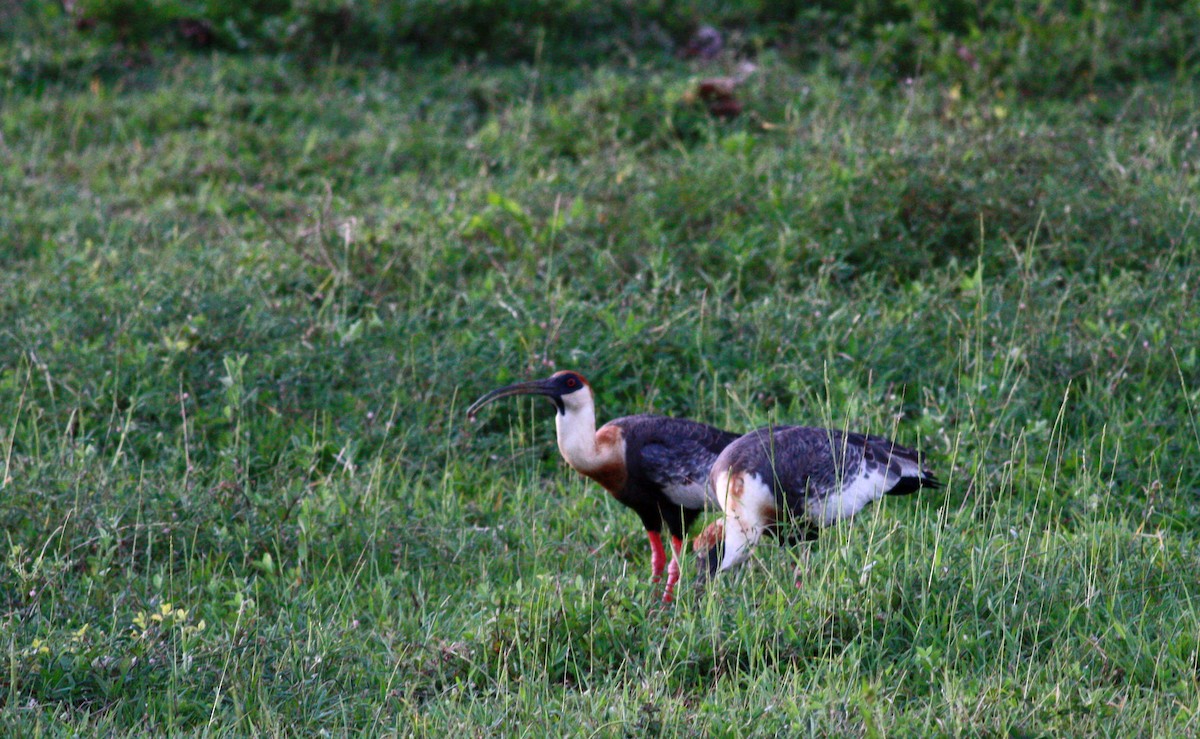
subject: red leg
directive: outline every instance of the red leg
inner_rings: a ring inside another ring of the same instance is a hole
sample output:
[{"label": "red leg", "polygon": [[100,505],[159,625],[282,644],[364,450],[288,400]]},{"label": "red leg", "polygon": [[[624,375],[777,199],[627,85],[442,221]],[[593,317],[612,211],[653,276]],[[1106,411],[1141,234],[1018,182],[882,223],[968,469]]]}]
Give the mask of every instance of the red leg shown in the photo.
[{"label": "red leg", "polygon": [[651,561],[652,567],[652,582],[658,582],[666,565],[666,556],[660,533],[656,531],[647,531],[652,553]]},{"label": "red leg", "polygon": [[678,537],[672,536],[671,542],[672,548],[672,558],[667,569],[668,575],[666,586],[663,598],[664,603],[673,601],[673,590],[680,578],[681,570],[680,572],[679,558],[683,544],[683,541]]}]

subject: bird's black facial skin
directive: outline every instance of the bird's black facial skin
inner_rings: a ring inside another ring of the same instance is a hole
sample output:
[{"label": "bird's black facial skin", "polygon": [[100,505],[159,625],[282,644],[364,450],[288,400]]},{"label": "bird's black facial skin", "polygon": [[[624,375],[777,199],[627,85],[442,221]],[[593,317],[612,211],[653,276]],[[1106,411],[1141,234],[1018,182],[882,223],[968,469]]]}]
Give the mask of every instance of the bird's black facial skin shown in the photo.
[{"label": "bird's black facial skin", "polygon": [[491,391],[478,399],[467,410],[468,417],[473,417],[481,407],[497,399],[515,395],[542,395],[548,397],[555,405],[559,414],[566,414],[562,396],[581,390],[585,385],[583,378],[574,372],[562,372],[544,380],[514,384]]},{"label": "bird's black facial skin", "polygon": [[724,549],[723,544],[718,544],[711,547],[708,552],[705,564],[706,568],[706,575],[710,577],[716,575],[723,557]]},{"label": "bird's black facial skin", "polygon": [[560,395],[566,395],[581,389],[584,385],[582,378],[573,372],[563,372],[550,378],[551,381],[556,381],[560,389]]},{"label": "bird's black facial skin", "polygon": [[724,553],[724,544],[723,540],[718,540],[705,551],[699,551],[696,558],[697,572],[697,584],[702,586],[717,575]]}]

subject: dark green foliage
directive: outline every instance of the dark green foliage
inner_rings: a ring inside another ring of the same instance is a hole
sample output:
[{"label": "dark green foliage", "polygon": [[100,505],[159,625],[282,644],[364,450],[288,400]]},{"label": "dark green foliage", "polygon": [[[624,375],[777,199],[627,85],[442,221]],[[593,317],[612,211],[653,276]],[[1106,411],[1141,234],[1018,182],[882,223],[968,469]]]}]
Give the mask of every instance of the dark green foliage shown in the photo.
[{"label": "dark green foliage", "polygon": [[[33,35],[4,35],[0,97],[0,532],[0,724],[6,734],[491,734],[508,725],[556,735],[1194,734],[1200,624],[1196,529],[1200,522],[1200,312],[1196,306],[1197,91],[1171,35],[1189,28],[1191,5],[833,3],[629,4],[178,4],[139,10],[138,24],[207,15],[219,37],[208,53],[185,52],[151,26],[121,25],[118,3],[89,5],[108,20],[84,34],[45,8],[15,14]],[[648,583],[646,537],[629,514],[558,459],[549,403],[511,401],[468,423],[462,409],[489,388],[569,367],[585,372],[598,391],[600,419],[647,410],[689,416],[736,429],[792,421],[887,434],[924,449],[947,488],[881,505],[820,539],[794,585],[799,553],[764,543],[753,565],[697,594],[689,562],[676,605],[662,608]],[[738,57],[753,56],[758,68],[737,88],[744,115],[717,121],[692,97],[698,76],[736,71],[734,55],[705,66],[661,53],[700,17],[718,20]],[[392,37],[455,12],[488,20],[398,51]],[[1114,19],[1163,25],[1163,35],[1116,33]],[[1003,55],[1037,40],[1055,59]],[[1055,79],[1058,58],[1085,71]],[[980,69],[956,51],[968,42]]]},{"label": "dark green foliage", "polygon": [[1022,95],[1073,96],[1140,79],[1180,79],[1195,73],[1200,58],[1195,40],[1200,34],[1200,9],[1193,3],[1030,2],[1026,0],[981,3],[856,0],[852,1],[719,3],[710,1],[631,3],[615,0],[585,1],[411,0],[399,3],[367,0],[83,0],[68,14],[42,9],[9,10],[12,28],[60,28],[70,22],[82,33],[97,34],[128,46],[221,46],[228,49],[293,52],[302,60],[332,53],[370,60],[408,58],[411,54],[446,55],[465,61],[548,61],[587,65],[648,55],[660,58],[683,49],[691,33],[703,23],[722,30],[728,52],[744,56],[775,48],[787,59],[897,83],[922,75],[960,83],[971,95],[1000,90]]}]

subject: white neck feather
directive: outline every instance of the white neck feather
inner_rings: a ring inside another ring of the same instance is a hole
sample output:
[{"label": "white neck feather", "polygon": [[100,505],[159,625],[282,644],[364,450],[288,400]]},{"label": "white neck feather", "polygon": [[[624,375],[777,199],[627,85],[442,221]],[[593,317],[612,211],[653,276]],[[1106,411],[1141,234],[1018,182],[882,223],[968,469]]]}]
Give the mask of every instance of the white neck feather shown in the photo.
[{"label": "white neck feather", "polygon": [[556,415],[557,442],[562,456],[574,469],[585,473],[594,469],[602,463],[597,447],[595,410],[590,389],[584,388],[563,397],[564,412]]}]

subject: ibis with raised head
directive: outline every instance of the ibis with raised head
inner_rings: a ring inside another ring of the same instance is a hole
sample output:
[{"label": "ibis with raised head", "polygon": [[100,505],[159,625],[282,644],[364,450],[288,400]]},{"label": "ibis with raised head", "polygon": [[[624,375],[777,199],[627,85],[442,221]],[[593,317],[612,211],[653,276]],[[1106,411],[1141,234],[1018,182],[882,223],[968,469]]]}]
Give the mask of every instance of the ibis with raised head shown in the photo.
[{"label": "ibis with raised head", "polygon": [[741,564],[765,532],[791,539],[814,539],[820,529],[852,517],[867,505],[886,495],[908,495],[922,488],[938,488],[940,484],[919,453],[883,437],[816,427],[782,426],[755,430],[727,446],[715,461],[709,475],[710,488],[725,516],[707,527],[695,541],[702,579]]},{"label": "ibis with raised head", "polygon": [[[481,407],[495,400],[513,395],[541,395],[550,398],[557,410],[556,420],[557,442],[561,455],[572,468],[599,483],[618,501],[633,510],[640,518],[650,542],[653,581],[659,582],[666,568],[667,579],[663,600],[670,601],[680,576],[679,556],[688,528],[704,508],[717,506],[707,494],[708,472],[722,450],[739,436],[709,425],[684,419],[644,414],[617,418],[597,429],[594,395],[590,384],[577,372],[561,371],[544,380],[513,384],[486,393],[468,408],[468,416],[473,417]],[[668,567],[662,539],[664,525],[671,538],[672,556]]]}]

